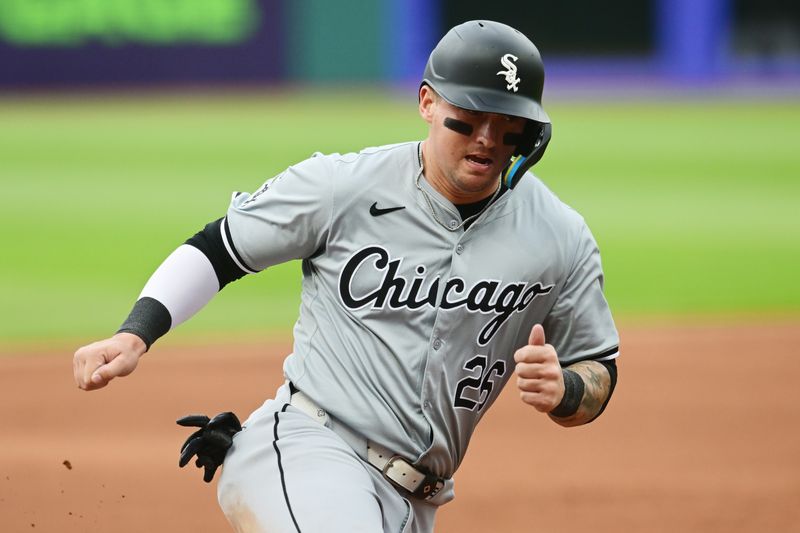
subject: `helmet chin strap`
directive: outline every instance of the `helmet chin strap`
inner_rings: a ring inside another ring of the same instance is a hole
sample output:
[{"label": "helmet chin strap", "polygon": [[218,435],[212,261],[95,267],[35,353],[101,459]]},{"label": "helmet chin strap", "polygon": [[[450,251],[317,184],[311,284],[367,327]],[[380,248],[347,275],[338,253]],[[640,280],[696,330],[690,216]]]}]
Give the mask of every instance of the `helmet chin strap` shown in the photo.
[{"label": "helmet chin strap", "polygon": [[[502,174],[503,181],[508,188],[512,189],[516,186],[527,171],[541,159],[552,135],[552,127],[550,123],[543,123],[528,153],[522,153],[518,154],[513,157]],[[523,152],[525,147],[521,147]]]}]

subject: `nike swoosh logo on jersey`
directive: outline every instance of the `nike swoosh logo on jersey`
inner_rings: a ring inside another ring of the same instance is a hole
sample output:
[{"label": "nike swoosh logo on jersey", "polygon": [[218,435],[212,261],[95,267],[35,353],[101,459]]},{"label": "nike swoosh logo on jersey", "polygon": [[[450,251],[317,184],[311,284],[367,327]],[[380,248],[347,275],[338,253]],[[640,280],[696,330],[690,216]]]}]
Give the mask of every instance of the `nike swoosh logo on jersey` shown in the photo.
[{"label": "nike swoosh logo on jersey", "polygon": [[394,207],[386,208],[377,208],[377,201],[370,206],[369,213],[374,217],[381,216],[392,212],[400,210],[405,209],[405,206]]}]

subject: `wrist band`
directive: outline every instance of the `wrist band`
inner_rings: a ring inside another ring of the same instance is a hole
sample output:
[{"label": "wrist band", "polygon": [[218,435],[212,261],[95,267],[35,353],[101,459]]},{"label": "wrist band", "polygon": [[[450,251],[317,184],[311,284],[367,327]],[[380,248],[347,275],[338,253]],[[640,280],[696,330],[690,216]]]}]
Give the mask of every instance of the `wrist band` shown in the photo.
[{"label": "wrist band", "polygon": [[171,316],[168,310],[162,303],[155,299],[150,297],[142,297],[135,303],[133,308],[126,320],[120,327],[117,333],[125,332],[132,333],[140,337],[145,343],[148,350],[155,341],[169,331],[172,321]]},{"label": "wrist band", "polygon": [[574,415],[580,406],[584,393],[585,385],[580,375],[573,371],[566,369],[562,369],[565,388],[564,396],[558,406],[549,412],[550,415],[559,418],[565,418]]}]

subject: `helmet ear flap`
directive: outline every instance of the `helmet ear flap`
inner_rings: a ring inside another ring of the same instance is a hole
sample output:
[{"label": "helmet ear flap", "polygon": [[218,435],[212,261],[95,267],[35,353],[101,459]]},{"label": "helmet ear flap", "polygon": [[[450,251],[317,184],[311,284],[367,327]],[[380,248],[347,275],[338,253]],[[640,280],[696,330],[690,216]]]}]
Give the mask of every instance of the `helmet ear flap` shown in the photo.
[{"label": "helmet ear flap", "polygon": [[528,122],[523,133],[523,140],[518,146],[514,156],[511,160],[503,173],[503,180],[505,184],[509,189],[513,189],[528,170],[541,159],[547,146],[550,141],[552,133],[552,125],[549,123]]}]

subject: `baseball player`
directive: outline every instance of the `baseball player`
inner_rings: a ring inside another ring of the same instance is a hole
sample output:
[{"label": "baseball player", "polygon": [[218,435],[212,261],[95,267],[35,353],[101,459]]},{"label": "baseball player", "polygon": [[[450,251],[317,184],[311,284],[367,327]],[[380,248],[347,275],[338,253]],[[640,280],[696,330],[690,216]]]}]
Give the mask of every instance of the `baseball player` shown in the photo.
[{"label": "baseball player", "polygon": [[117,335],[81,348],[74,355],[74,376],[79,388],[92,391],[134,371],[140,358],[158,338],[196,313],[227,283],[292,259],[302,259],[302,303],[294,331],[294,347],[284,364],[285,383],[240,426],[234,414],[188,417],[179,423],[200,427],[184,445],[181,465],[196,455],[209,481],[223,459],[217,499],[236,531],[303,532],[431,532],[437,507],[454,498],[452,476],[463,459],[475,427],[512,376],[523,401],[565,427],[588,423],[602,413],[615,387],[619,338],[603,292],[603,276],[597,244],[581,216],[564,204],[528,170],[542,157],[551,135],[550,121],[541,104],[544,73],[539,51],[529,39],[511,27],[491,21],[469,21],[450,30],[431,53],[419,91],[419,112],[430,128],[425,140],[371,148],[348,154],[315,155],[288,168],[251,194],[234,193],[227,213],[179,246],[152,275]]}]

